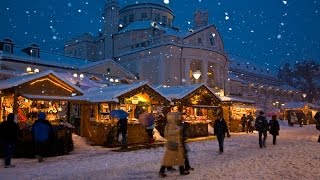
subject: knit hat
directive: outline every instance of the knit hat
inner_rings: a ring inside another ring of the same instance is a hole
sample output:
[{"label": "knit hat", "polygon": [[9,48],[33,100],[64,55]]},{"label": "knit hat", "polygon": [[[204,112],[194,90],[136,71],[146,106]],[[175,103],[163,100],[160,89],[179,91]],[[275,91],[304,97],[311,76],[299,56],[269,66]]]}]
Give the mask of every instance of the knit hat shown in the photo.
[{"label": "knit hat", "polygon": [[47,119],[46,118],[46,114],[44,112],[40,112],[38,115],[38,119],[43,120]]},{"label": "knit hat", "polygon": [[265,113],[262,111],[260,111],[259,114],[262,115]]}]

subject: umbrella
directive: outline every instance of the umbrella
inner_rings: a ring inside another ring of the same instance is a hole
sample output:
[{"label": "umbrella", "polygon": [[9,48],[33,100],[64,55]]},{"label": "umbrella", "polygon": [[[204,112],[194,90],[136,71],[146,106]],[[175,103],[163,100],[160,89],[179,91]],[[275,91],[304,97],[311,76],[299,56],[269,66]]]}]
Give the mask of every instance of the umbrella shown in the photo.
[{"label": "umbrella", "polygon": [[139,120],[140,124],[147,127],[153,125],[155,120],[155,118],[152,114],[146,113],[141,114],[139,116]]},{"label": "umbrella", "polygon": [[120,109],[118,110],[113,110],[111,111],[109,116],[115,118],[124,119],[122,118],[127,118],[128,117],[128,113],[125,111]]}]

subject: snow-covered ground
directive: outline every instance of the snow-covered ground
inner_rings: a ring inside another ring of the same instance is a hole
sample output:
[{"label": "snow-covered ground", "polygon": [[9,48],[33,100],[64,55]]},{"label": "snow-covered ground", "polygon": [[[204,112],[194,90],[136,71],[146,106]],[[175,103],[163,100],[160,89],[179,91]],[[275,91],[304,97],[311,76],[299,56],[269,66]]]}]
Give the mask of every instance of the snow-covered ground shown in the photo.
[{"label": "snow-covered ground", "polygon": [[[315,130],[315,125],[311,125],[302,127],[288,127],[283,123],[281,123],[280,135],[278,139],[277,145],[272,145],[272,139],[268,134],[267,144],[267,148],[259,148],[257,133],[242,133],[232,134],[231,138],[225,140],[225,152],[219,156],[218,151],[218,145],[216,140],[208,140],[189,143],[190,150],[189,154],[191,165],[196,169],[186,176],[180,176],[178,171],[172,172],[167,172],[168,177],[166,179],[271,179],[320,179],[320,143],[316,142],[320,131]],[[164,151],[164,147],[125,152],[115,152],[108,148],[88,146],[82,138],[74,135],[75,146],[76,150],[69,155],[56,157],[46,158],[44,163],[39,163],[34,159],[13,159],[13,163],[17,166],[14,168],[0,168],[0,180],[9,179],[158,179],[158,173]]]}]

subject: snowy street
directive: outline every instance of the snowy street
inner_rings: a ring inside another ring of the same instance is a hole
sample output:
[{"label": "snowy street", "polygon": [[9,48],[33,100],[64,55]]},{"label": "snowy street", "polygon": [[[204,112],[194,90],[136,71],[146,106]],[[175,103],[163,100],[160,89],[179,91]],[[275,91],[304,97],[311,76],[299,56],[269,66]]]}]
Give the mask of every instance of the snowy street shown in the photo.
[{"label": "snowy street", "polygon": [[[243,133],[231,134],[231,138],[225,140],[225,152],[219,156],[218,149],[218,145],[216,140],[210,140],[194,142],[188,144],[190,148],[189,156],[191,165],[196,170],[190,172],[190,175],[184,176],[180,176],[178,171],[170,172],[165,172],[168,176],[164,179],[310,179],[319,179],[320,175],[320,145],[317,141],[319,133],[315,128],[315,125],[300,127],[289,127],[281,122],[280,137],[279,135],[277,145],[272,145],[271,137],[268,133],[267,147],[260,149],[258,143],[258,136],[256,132],[247,134]],[[107,148],[89,146],[85,144],[82,138],[74,135],[75,146],[76,150],[69,155],[56,157],[46,158],[44,163],[39,163],[34,159],[13,159],[13,163],[17,167],[8,169],[0,168],[0,180],[11,179],[158,179],[158,173],[164,151],[164,147],[125,152],[115,152]]]}]

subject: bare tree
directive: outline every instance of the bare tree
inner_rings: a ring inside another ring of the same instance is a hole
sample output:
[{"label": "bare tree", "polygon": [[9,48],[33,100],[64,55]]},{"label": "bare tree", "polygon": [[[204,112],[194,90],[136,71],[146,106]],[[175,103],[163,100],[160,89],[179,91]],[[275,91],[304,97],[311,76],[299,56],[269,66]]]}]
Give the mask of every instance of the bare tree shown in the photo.
[{"label": "bare tree", "polygon": [[315,102],[319,94],[318,90],[319,86],[320,79],[319,74],[320,76],[320,64],[317,62],[313,60],[307,60],[300,62],[296,62],[298,63],[294,64],[294,68],[292,70],[290,64],[286,63],[279,69],[278,73],[278,77],[285,82],[303,92],[307,94],[306,100],[309,102]]}]

